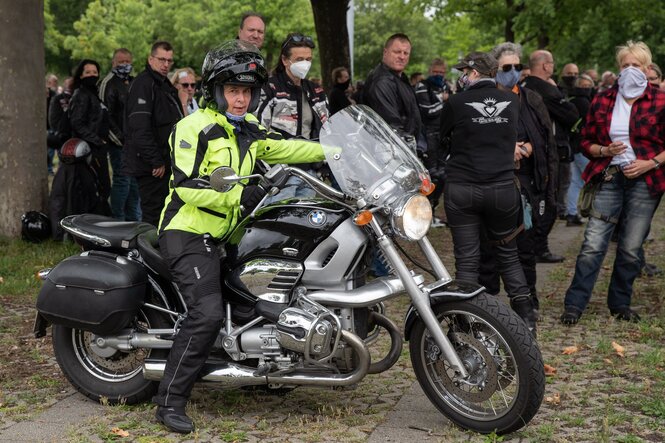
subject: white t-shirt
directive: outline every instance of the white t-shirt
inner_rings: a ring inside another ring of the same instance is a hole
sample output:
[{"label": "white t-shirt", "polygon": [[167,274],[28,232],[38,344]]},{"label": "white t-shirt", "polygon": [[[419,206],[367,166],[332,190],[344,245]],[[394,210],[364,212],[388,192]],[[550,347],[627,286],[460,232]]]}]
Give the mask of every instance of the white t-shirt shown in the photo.
[{"label": "white t-shirt", "polygon": [[189,101],[187,106],[188,114],[188,115],[194,112],[199,109],[199,106],[195,99],[193,99]]},{"label": "white t-shirt", "polygon": [[630,143],[630,120],[632,105],[627,103],[621,94],[617,92],[617,96],[611,120],[609,135],[612,142],[623,142],[626,146],[626,150],[623,154],[614,156],[611,161],[611,165],[622,165],[630,163],[636,160],[636,155]]}]

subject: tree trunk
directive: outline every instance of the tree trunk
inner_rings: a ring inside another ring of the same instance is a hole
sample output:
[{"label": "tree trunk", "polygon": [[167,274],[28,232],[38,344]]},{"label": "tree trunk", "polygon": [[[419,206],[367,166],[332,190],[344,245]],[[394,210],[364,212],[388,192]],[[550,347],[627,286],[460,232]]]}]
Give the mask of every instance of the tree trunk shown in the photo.
[{"label": "tree trunk", "polygon": [[44,54],[44,0],[19,1],[13,0],[0,0],[0,48],[0,235],[17,237],[21,232],[20,215],[29,210],[46,211],[48,187],[46,160],[46,100]]},{"label": "tree trunk", "polygon": [[506,42],[515,42],[515,34],[513,29],[514,23],[514,19],[517,14],[516,14],[514,2],[513,0],[506,0],[505,5],[506,3],[507,15],[504,24],[504,37]]},{"label": "tree trunk", "polygon": [[349,4],[349,0],[310,0],[312,7],[319,46],[319,50],[321,65],[322,83],[325,89],[329,90],[332,85],[331,73],[334,68],[342,66],[350,69],[349,41],[346,17]]}]

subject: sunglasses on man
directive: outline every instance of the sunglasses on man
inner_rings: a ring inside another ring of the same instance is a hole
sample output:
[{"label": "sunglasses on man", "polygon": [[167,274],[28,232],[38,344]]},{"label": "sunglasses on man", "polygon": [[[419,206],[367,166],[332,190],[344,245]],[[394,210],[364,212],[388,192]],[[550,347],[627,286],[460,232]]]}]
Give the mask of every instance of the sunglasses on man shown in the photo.
[{"label": "sunglasses on man", "polygon": [[190,88],[190,87],[195,89],[196,85],[195,83],[178,83],[184,88]]}]

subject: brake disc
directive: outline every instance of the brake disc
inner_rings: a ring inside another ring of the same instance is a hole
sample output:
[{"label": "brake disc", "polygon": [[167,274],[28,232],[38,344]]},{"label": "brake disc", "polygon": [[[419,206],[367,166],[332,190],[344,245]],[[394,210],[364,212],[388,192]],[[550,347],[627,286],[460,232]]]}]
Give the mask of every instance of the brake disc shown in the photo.
[{"label": "brake disc", "polygon": [[455,332],[454,337],[454,345],[469,374],[467,380],[457,376],[451,379],[445,366],[446,362],[440,359],[434,365],[444,386],[450,393],[463,400],[470,402],[478,403],[489,399],[498,388],[497,366],[492,355],[480,341],[467,333]]}]

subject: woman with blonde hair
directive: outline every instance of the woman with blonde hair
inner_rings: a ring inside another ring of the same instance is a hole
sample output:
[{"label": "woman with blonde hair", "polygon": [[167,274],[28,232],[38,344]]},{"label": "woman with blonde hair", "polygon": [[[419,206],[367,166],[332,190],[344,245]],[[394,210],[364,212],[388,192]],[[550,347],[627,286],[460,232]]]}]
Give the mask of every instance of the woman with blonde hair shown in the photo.
[{"label": "woman with blonde hair", "polygon": [[194,97],[196,90],[196,76],[194,70],[188,67],[178,69],[172,74],[171,79],[172,84],[176,87],[183,111],[185,117],[200,108]]},{"label": "woman with blonde hair", "polygon": [[659,167],[665,158],[665,92],[649,83],[646,74],[652,62],[651,52],[644,42],[629,42],[617,48],[616,58],[620,74],[617,81],[611,88],[597,94],[591,103],[582,135],[581,148],[590,161],[582,175],[586,183],[593,182],[599,186],[593,198],[583,244],[577,258],[574,277],[565,295],[562,324],[576,324],[589,301],[612,234],[619,219],[618,245],[608,291],[607,301],[610,312],[617,320],[639,321],[640,317],[631,307],[632,287],[641,265],[639,251],[648,232],[652,218],[665,187],[665,171]]}]

